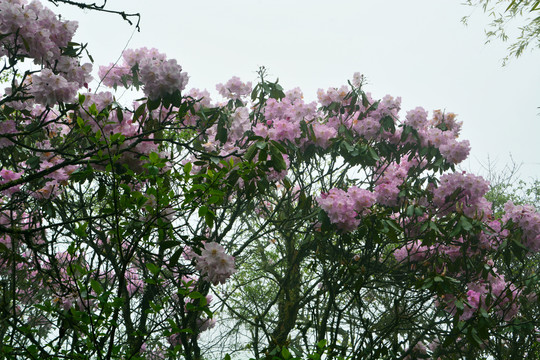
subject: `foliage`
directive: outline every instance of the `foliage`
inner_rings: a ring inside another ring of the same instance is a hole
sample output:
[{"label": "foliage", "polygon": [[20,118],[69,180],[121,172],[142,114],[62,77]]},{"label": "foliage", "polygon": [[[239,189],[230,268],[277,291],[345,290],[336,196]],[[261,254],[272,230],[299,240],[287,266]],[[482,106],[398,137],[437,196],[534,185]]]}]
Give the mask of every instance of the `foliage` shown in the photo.
[{"label": "foliage", "polygon": [[[503,0],[468,0],[463,3],[469,6],[479,7],[493,19],[486,33],[487,40],[488,42],[495,38],[499,38],[503,41],[507,41],[512,38],[511,43],[508,48],[509,54],[504,60],[505,64],[510,57],[519,57],[529,46],[536,47],[540,47],[540,2],[536,0],[512,0],[511,2]],[[514,29],[510,27],[511,21],[518,21],[522,22],[515,31],[520,32],[514,40]],[[463,23],[467,23],[469,16],[462,18]]]},{"label": "foliage", "polygon": [[[58,19],[38,2],[0,1],[0,53],[4,62],[0,75],[12,78],[0,102],[0,316],[1,356],[7,359],[187,359],[220,358],[291,359],[534,358],[538,357],[538,279],[534,266],[540,246],[540,216],[532,207],[508,202],[495,218],[485,197],[489,187],[484,178],[454,170],[469,155],[469,142],[458,138],[461,126],[454,114],[415,108],[400,117],[400,99],[389,96],[377,101],[363,89],[362,75],[356,73],[349,85],[318,91],[318,102],[306,103],[299,88],[286,91],[261,68],[256,86],[235,77],[216,87],[225,102],[213,102],[207,91],[186,88],[188,76],[177,62],[154,49],[125,50],[122,64],[99,67],[99,77],[109,91],[88,93],[92,64],[82,64],[85,47],[72,41],[76,24]],[[143,92],[133,106],[121,105],[112,94],[120,87]],[[21,61],[34,60],[39,70],[22,70]]]}]

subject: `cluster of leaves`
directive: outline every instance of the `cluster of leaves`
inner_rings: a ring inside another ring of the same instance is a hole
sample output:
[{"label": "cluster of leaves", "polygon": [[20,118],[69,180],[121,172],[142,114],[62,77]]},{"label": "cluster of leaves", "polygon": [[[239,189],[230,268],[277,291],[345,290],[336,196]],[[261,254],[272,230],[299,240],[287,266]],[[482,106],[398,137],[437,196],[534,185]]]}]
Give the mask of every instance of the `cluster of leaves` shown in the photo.
[{"label": "cluster of leaves", "polygon": [[[514,0],[510,1],[500,0],[468,0],[463,3],[469,6],[479,7],[493,19],[486,33],[487,41],[498,38],[504,41],[510,40],[512,43],[508,46],[509,53],[504,60],[505,64],[510,57],[519,57],[527,48],[531,46],[535,48],[540,47],[540,2],[536,0]],[[508,29],[510,22],[518,20],[523,23],[518,26],[519,35],[515,39],[507,33],[512,33],[514,29]],[[462,22],[467,23],[469,17],[463,17]]]}]

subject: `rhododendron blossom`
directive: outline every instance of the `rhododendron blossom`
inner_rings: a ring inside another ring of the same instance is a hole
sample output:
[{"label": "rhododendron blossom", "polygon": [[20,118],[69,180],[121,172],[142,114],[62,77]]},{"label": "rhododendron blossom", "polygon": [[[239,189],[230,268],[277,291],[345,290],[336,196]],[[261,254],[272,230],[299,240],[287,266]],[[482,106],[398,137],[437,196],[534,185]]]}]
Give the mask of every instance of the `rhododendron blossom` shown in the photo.
[{"label": "rhododendron blossom", "polygon": [[215,285],[220,284],[224,284],[227,279],[235,272],[235,263],[233,257],[225,253],[225,249],[219,244],[214,242],[210,242],[205,244],[200,256],[197,256],[196,261],[196,267],[205,277],[209,281]]},{"label": "rhododendron blossom", "polygon": [[120,66],[111,64],[107,67],[100,67],[99,75],[105,85],[110,86],[129,86],[134,85],[132,76],[133,72],[138,72],[140,80],[143,86],[144,93],[152,100],[184,89],[188,81],[187,73],[182,72],[182,68],[175,59],[166,59],[166,55],[160,53],[155,49],[140,48],[142,49],[125,51],[123,55],[124,64]]},{"label": "rhododendron blossom", "polygon": [[251,82],[243,83],[238,77],[234,76],[224,84],[220,84],[216,85],[216,88],[221,95],[226,98],[236,100],[234,99],[239,99],[250,94],[252,89],[252,85]]},{"label": "rhododendron blossom", "polygon": [[507,221],[512,220],[523,232],[524,240],[523,238],[524,245],[528,247],[531,251],[536,252],[540,251],[540,215],[532,205],[514,205],[512,201],[508,201],[504,206],[505,214],[502,220]]}]

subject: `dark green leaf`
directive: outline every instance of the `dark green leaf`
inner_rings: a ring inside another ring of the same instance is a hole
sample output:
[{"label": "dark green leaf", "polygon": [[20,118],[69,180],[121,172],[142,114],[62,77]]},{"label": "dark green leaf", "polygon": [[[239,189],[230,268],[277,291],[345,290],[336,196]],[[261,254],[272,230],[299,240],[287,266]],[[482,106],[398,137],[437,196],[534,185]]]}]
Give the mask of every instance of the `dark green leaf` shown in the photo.
[{"label": "dark green leaf", "polygon": [[154,275],[155,275],[159,274],[160,270],[160,268],[154,264],[152,263],[146,263],[145,265],[148,270]]}]

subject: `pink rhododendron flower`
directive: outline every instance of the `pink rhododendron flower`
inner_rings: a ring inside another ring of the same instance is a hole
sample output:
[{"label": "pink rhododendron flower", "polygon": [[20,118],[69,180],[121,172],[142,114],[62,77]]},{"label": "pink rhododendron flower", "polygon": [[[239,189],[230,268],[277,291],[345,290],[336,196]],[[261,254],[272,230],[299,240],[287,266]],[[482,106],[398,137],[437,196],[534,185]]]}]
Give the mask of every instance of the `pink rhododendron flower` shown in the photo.
[{"label": "pink rhododendron flower", "polygon": [[327,214],[331,222],[337,225],[337,227],[346,231],[351,231],[358,227],[360,220],[357,216],[363,213],[366,209],[374,204],[375,200],[375,195],[369,191],[352,186],[346,193],[344,190],[334,188],[327,193],[321,194],[317,199],[319,205]]},{"label": "pink rhododendron flower", "polygon": [[315,138],[315,144],[319,146],[324,149],[328,148],[330,144],[331,139],[335,138],[337,134],[336,129],[325,124],[314,122],[312,125]]},{"label": "pink rhododendron flower", "polygon": [[[456,210],[460,206],[466,214],[472,217],[476,215],[478,216],[490,214],[490,210],[484,196],[489,189],[489,183],[481,177],[463,172],[464,173],[457,173],[445,174],[441,176],[439,186],[433,190],[433,198],[434,204],[440,208],[443,213]],[[456,198],[454,202],[449,199],[452,193]]]},{"label": "pink rhododendron flower", "polygon": [[76,93],[79,87],[77,83],[72,83],[67,81],[64,76],[55,74],[49,69],[43,69],[41,73],[32,77],[32,85],[30,92],[34,97],[35,101],[44,105],[52,106],[59,102],[64,102],[68,103],[74,101]]},{"label": "pink rhododendron flower", "polygon": [[428,112],[421,107],[418,107],[413,110],[408,111],[406,115],[406,119],[403,123],[409,125],[417,130],[424,129],[428,126]]},{"label": "pink rhododendron flower", "polygon": [[504,206],[505,213],[502,218],[503,222],[507,222],[511,220],[514,223],[523,231],[523,242],[525,246],[534,252],[540,251],[540,215],[532,205],[514,205],[512,201],[508,201]]},{"label": "pink rhododendron flower", "polygon": [[251,82],[243,83],[238,77],[234,76],[226,83],[216,85],[216,88],[221,95],[226,98],[231,99],[239,99],[248,95],[251,94],[252,86]]},{"label": "pink rhododendron flower", "polygon": [[225,253],[225,249],[219,244],[215,242],[210,242],[205,244],[200,256],[196,256],[196,267],[204,276],[208,281],[215,285],[220,284],[224,284],[229,277],[236,272],[235,267],[234,257],[231,256]]}]

